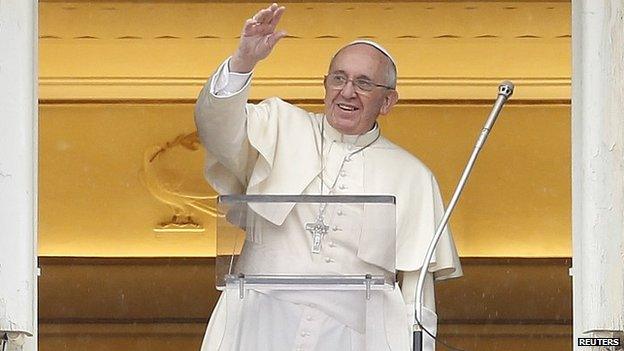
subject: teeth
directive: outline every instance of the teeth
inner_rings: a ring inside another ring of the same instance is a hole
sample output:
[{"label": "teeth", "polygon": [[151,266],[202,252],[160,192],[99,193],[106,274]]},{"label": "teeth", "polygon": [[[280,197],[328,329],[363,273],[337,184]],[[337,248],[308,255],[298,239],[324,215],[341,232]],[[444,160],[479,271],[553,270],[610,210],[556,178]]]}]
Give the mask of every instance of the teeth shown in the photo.
[{"label": "teeth", "polygon": [[349,111],[355,111],[356,109],[355,107],[342,104],[338,104],[338,108],[339,107],[344,110]]}]

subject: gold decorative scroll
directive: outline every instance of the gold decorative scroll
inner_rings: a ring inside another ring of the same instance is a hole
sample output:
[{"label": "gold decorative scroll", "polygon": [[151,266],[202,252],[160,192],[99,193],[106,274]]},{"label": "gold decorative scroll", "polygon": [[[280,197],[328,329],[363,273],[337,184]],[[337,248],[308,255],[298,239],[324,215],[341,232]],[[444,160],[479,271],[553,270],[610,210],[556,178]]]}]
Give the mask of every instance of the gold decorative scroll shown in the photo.
[{"label": "gold decorative scroll", "polygon": [[173,213],[171,218],[157,224],[153,231],[160,232],[204,232],[204,228],[194,217],[195,210],[215,217],[221,216],[214,204],[217,195],[198,193],[184,189],[182,179],[177,178],[175,174],[167,171],[167,167],[162,167],[161,163],[166,163],[165,156],[181,157],[180,151],[187,152],[196,152],[200,146],[197,131],[187,134],[182,134],[160,146],[154,146],[145,151],[142,168],[139,173],[141,182],[157,200],[169,206]]}]

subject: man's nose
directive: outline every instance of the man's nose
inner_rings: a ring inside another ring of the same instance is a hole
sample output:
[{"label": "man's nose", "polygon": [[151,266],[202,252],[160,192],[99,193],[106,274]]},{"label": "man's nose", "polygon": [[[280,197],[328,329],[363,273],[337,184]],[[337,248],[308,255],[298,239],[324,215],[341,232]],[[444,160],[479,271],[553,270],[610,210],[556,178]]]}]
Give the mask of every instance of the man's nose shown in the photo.
[{"label": "man's nose", "polygon": [[345,97],[346,98],[351,98],[355,96],[356,90],[355,92],[355,87],[352,80],[348,80],[345,85],[341,90],[340,92],[341,96]]}]

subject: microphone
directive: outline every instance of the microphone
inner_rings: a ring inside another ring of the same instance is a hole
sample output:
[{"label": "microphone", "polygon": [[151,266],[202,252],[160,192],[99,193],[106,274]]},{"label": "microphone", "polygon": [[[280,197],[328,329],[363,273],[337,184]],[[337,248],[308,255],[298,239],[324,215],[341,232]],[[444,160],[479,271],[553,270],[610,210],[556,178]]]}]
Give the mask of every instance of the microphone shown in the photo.
[{"label": "microphone", "polygon": [[513,94],[514,88],[514,84],[509,81],[502,81],[498,88],[498,95],[491,112],[488,118],[476,143],[475,148],[481,149],[483,146],[503,106],[511,95]]},{"label": "microphone", "polygon": [[485,142],[504,104],[513,93],[514,89],[514,84],[509,81],[502,81],[498,88],[498,95],[493,107],[483,128],[478,138],[472,153],[457,185],[453,195],[430,243],[426,253],[425,258],[421,267],[416,289],[415,304],[415,319],[413,327],[413,351],[422,351],[423,343],[422,324],[423,292],[424,283],[430,262],[440,238],[447,226],[448,221],[465,185],[479,153]]},{"label": "microphone", "polygon": [[499,95],[503,95],[508,99],[513,93],[515,85],[510,81],[503,81],[499,86]]}]

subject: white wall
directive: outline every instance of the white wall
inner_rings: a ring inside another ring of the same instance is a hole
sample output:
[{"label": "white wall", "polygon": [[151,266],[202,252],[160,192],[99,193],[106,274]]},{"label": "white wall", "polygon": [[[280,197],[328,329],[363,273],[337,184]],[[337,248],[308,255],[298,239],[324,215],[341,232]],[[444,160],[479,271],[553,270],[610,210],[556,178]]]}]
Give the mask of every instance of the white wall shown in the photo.
[{"label": "white wall", "polygon": [[12,330],[11,337],[28,334],[33,335],[10,342],[8,350],[37,350],[36,333],[36,254],[37,148],[37,96],[36,92],[37,60],[37,1],[24,1],[0,0],[0,330]]}]

